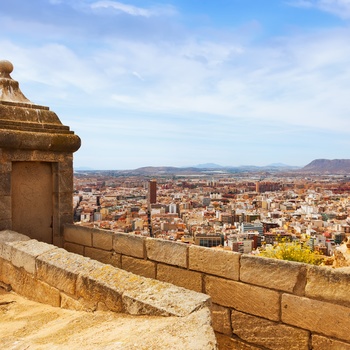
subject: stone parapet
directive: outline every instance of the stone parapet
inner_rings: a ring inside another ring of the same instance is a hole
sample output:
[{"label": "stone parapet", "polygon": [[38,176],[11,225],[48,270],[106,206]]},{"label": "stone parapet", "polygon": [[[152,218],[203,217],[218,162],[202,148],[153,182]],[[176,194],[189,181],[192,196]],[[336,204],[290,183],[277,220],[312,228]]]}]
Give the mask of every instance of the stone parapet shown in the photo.
[{"label": "stone parapet", "polygon": [[282,295],[282,322],[287,324],[335,338],[350,342],[350,335],[349,331],[350,319],[350,308],[335,304],[307,298],[286,294]]},{"label": "stone parapet", "polygon": [[189,268],[192,270],[204,272],[204,273],[213,275],[223,277],[234,280],[239,280],[240,262],[240,256],[241,254],[228,251],[222,251],[209,249],[193,245],[189,247]]},{"label": "stone parapet", "polygon": [[117,253],[121,253],[138,258],[145,258],[145,238],[133,235],[119,233],[113,235],[113,248]]},{"label": "stone parapet", "polygon": [[210,276],[206,276],[205,281],[205,292],[211,296],[213,302],[217,304],[251,314],[266,318],[272,320],[279,321],[280,317],[280,293],[269,289],[258,287],[243,283]]},{"label": "stone parapet", "polygon": [[268,288],[303,295],[306,283],[306,277],[307,265],[286,261],[261,257],[250,256],[248,255],[242,255],[240,263],[240,280],[243,282]]},{"label": "stone parapet", "polygon": [[350,267],[334,269],[323,267],[309,266],[307,274],[307,282],[305,290],[305,295],[308,297],[337,303],[345,306],[350,307]]},{"label": "stone parapet", "polygon": [[184,269],[179,268],[163,264],[157,264],[157,279],[163,281],[167,282],[192,290],[199,292],[202,292],[203,288],[203,278],[201,273]]},{"label": "stone parapet", "polygon": [[74,253],[70,253],[61,248],[34,240],[10,231],[1,231],[0,236],[0,281],[5,284],[10,285],[14,291],[41,302],[57,306],[63,306],[75,309],[91,311],[98,310],[108,310],[136,315],[152,315],[186,317],[202,309],[210,307],[211,303],[210,297],[202,293],[197,293],[171,284],[140,276]]},{"label": "stone parapet", "polygon": [[[350,269],[334,269],[247,255],[195,246],[187,246],[181,243],[167,241],[122,233],[113,233],[113,251],[120,254],[123,269],[142,275],[198,291],[202,291],[210,296],[213,302],[212,313],[213,326],[218,335],[217,338],[222,349],[279,349],[283,350],[298,349],[339,349],[350,350],[350,339],[348,334],[350,309],[348,297],[350,290]],[[72,225],[67,225],[66,246],[78,240],[72,233]],[[78,228],[74,233],[91,232],[93,241],[97,229]],[[134,308],[139,308],[135,300]],[[89,247],[82,245],[85,250]]]},{"label": "stone parapet", "polygon": [[299,350],[309,350],[309,341],[310,333],[307,331],[257,317],[233,310],[231,315],[233,332],[241,339],[247,342],[259,345],[269,349],[278,350],[282,349]]},{"label": "stone parapet", "polygon": [[146,244],[147,258],[158,262],[162,262],[171,265],[187,268],[188,260],[188,245],[180,243],[175,245],[170,241],[161,240],[157,239],[150,239],[146,238]]},{"label": "stone parapet", "polygon": [[138,275],[150,278],[156,278],[156,263],[153,262],[148,260],[140,259],[124,255],[123,254],[122,259],[121,268],[125,270],[133,273]]},{"label": "stone parapet", "polygon": [[85,227],[81,227],[74,225],[66,225],[64,229],[64,240],[65,242],[74,243],[80,245],[84,247],[89,246],[87,247],[92,247],[92,237],[93,233],[98,232],[91,229],[86,229]]}]

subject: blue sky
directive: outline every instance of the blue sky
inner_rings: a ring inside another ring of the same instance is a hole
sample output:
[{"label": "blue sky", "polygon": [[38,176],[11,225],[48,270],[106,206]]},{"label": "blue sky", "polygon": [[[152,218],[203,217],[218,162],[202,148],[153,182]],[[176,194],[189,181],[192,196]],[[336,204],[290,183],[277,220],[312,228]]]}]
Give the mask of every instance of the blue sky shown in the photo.
[{"label": "blue sky", "polygon": [[350,0],[176,0],[162,1],[34,0],[11,0],[0,3],[0,38],[1,56],[14,64],[13,78],[19,81],[23,93],[34,103],[48,106],[57,113],[63,124],[68,125],[82,138],[82,148],[74,155],[75,167],[86,166],[97,169],[131,169],[144,166],[187,166],[210,162],[226,165],[264,165],[280,162],[291,165],[303,166],[318,158],[350,158]]}]

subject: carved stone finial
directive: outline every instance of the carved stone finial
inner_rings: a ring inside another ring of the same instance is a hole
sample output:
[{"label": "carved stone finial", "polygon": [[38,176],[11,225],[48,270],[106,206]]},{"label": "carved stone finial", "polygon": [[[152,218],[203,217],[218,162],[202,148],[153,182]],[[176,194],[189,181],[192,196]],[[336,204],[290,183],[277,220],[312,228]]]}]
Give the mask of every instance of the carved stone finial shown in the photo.
[{"label": "carved stone finial", "polygon": [[6,60],[0,60],[0,101],[4,101],[18,103],[28,103],[32,104],[32,102],[26,98],[20,90],[18,82],[11,78],[10,74],[13,70],[13,66],[12,63]]},{"label": "carved stone finial", "polygon": [[13,70],[13,65],[10,61],[4,60],[0,60],[0,77],[5,78],[10,78],[11,80],[10,74]]}]

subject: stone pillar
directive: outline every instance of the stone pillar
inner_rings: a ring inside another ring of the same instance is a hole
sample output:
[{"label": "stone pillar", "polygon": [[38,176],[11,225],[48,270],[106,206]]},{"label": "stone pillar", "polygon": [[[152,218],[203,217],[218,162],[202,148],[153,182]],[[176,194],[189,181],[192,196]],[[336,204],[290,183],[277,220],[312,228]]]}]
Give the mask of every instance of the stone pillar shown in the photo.
[{"label": "stone pillar", "polygon": [[25,97],[20,90],[18,82],[13,80],[10,75],[14,66],[8,61],[0,61],[0,230],[9,229],[22,233],[36,239],[59,246],[63,245],[63,225],[67,223],[73,223],[73,207],[72,203],[73,181],[73,153],[79,149],[81,143],[80,138],[59,120],[58,116],[47,107],[34,104]]}]

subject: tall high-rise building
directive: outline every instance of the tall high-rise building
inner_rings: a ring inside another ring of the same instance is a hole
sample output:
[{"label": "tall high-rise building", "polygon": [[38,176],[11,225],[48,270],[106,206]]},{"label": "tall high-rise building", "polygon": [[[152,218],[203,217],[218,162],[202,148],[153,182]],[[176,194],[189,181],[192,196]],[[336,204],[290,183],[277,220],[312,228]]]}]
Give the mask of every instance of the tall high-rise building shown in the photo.
[{"label": "tall high-rise building", "polygon": [[149,182],[148,191],[148,195],[150,204],[155,204],[157,201],[157,184],[156,180],[150,180]]}]

